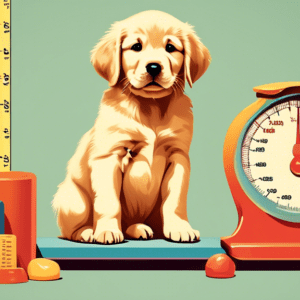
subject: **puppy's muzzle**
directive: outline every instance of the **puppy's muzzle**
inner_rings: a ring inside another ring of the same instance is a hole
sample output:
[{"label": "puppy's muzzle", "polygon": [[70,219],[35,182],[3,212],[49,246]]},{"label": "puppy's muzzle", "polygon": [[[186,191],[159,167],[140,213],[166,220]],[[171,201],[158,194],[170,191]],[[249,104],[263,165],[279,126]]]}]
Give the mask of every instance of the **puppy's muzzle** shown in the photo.
[{"label": "puppy's muzzle", "polygon": [[146,67],[147,72],[152,76],[153,80],[154,80],[154,79],[161,71],[161,66],[157,63],[149,63]]}]

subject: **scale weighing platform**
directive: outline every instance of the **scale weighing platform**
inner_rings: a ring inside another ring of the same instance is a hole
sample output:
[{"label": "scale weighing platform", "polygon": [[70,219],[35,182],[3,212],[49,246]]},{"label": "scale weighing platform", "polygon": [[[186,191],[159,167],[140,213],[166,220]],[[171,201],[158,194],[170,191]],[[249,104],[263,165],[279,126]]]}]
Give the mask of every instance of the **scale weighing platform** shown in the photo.
[{"label": "scale weighing platform", "polygon": [[42,257],[51,259],[57,261],[62,269],[153,269],[189,269],[198,268],[203,269],[206,260],[214,254],[225,253],[220,244],[220,238],[201,238],[201,241],[196,243],[175,243],[162,240],[127,240],[123,243],[108,245],[104,245],[75,242],[57,238],[45,237],[37,238],[37,244],[38,248],[37,257]]}]

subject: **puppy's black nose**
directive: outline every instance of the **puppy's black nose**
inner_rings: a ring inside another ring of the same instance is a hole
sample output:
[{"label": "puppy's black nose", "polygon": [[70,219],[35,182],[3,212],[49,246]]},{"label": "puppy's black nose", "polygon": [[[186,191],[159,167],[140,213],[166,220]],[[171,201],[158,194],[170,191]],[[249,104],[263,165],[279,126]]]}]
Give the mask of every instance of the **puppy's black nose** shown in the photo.
[{"label": "puppy's black nose", "polygon": [[156,76],[161,72],[161,66],[159,64],[155,63],[149,63],[146,67],[147,72],[154,78]]}]

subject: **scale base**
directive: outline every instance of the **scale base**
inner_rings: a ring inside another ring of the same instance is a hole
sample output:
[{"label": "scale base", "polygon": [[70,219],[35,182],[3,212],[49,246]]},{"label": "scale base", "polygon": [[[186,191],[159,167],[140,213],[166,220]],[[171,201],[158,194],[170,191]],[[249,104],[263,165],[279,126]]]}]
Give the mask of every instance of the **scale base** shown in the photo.
[{"label": "scale base", "polygon": [[241,260],[288,260],[300,260],[300,243],[248,243],[232,242],[223,238],[221,241],[221,245],[231,257]]}]

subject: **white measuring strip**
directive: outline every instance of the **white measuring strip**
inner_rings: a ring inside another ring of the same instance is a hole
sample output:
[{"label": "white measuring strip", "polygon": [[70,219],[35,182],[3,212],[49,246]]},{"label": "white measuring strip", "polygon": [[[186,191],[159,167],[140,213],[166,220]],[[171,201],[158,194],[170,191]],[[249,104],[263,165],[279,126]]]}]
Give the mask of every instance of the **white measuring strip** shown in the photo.
[{"label": "white measuring strip", "polygon": [[0,103],[0,172],[11,171],[11,0],[0,0],[3,3],[0,3],[0,22],[1,26],[0,33],[0,73],[0,96],[1,94]]}]

